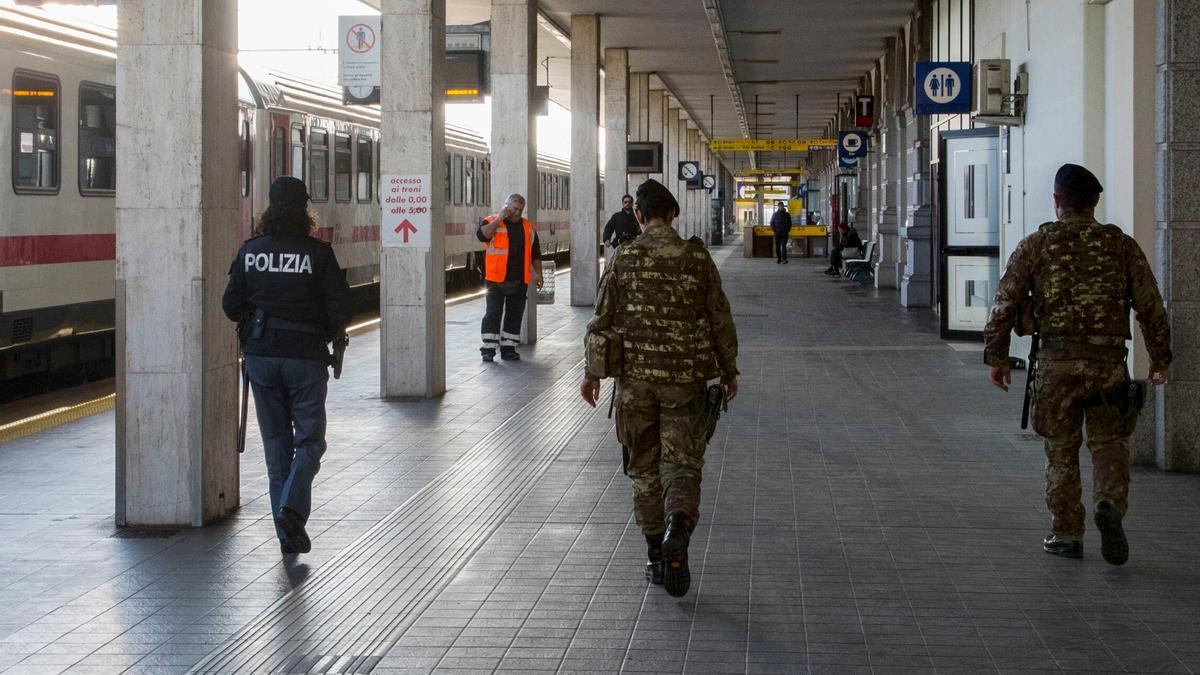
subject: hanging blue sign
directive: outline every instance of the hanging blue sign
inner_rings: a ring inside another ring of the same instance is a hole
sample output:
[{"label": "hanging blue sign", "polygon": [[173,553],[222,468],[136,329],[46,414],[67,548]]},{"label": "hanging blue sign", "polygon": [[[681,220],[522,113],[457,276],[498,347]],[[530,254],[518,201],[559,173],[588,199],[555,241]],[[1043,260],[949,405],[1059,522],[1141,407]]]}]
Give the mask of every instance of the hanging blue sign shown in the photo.
[{"label": "hanging blue sign", "polygon": [[856,168],[860,158],[866,157],[868,150],[868,135],[862,131],[840,131],[839,135],[838,150],[838,163],[840,168]]},{"label": "hanging blue sign", "polygon": [[916,62],[915,67],[915,94],[914,98],[916,113],[920,115],[971,113],[971,91],[972,81],[970,62]]}]

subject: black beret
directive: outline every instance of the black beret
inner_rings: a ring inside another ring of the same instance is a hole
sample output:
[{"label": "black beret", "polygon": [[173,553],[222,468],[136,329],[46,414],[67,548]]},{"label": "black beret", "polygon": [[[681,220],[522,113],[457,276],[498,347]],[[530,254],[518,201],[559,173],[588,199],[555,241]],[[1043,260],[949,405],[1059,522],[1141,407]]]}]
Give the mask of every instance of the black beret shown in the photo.
[{"label": "black beret", "polygon": [[680,212],[679,204],[668,188],[661,183],[653,179],[649,179],[638,186],[636,192],[638,202],[648,204],[669,204],[674,210],[674,217],[678,216]]},{"label": "black beret", "polygon": [[304,208],[310,198],[304,182],[297,178],[289,176],[281,176],[272,183],[269,190],[269,202],[272,207],[291,207]]},{"label": "black beret", "polygon": [[1054,182],[1054,190],[1055,194],[1086,196],[1097,195],[1103,192],[1103,188],[1094,174],[1082,166],[1075,164],[1068,163],[1061,166],[1056,174]]}]

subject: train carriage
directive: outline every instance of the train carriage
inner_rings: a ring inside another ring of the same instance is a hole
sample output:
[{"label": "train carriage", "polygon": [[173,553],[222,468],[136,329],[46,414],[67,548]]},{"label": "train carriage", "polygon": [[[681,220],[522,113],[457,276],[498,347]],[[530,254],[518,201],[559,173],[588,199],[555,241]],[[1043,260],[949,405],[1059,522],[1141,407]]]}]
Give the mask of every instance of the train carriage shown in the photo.
[{"label": "train carriage", "polygon": [[[5,196],[0,201],[0,378],[6,385],[0,401],[62,375],[74,380],[107,376],[113,367],[116,152],[115,35],[111,31],[57,20],[36,9],[0,7],[0,57],[11,83],[0,96],[0,127],[12,131],[0,134],[0,178]],[[242,239],[251,234],[254,217],[265,207],[269,182],[281,175],[299,176],[308,183],[320,238],[332,244],[361,307],[378,306],[380,113],[376,106],[343,106],[338,88],[276,71],[264,74],[240,70],[237,121],[241,217],[236,226]],[[476,222],[492,211],[490,158],[485,140],[472,130],[447,125],[445,200],[446,284],[449,292],[481,285],[482,247],[474,235]],[[545,257],[565,261],[569,255],[569,164],[539,153],[537,193],[529,195]]]}]

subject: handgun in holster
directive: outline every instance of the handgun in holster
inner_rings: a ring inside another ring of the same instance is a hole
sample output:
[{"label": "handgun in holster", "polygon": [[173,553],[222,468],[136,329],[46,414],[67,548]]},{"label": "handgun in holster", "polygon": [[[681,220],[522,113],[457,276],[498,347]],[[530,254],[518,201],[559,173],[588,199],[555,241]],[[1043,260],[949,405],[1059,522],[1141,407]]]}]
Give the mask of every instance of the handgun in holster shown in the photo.
[{"label": "handgun in holster", "polygon": [[719,383],[707,387],[705,394],[704,409],[704,418],[705,440],[709,442],[715,433],[717,422],[722,412],[727,411],[728,407],[723,388]]},{"label": "handgun in holster", "polygon": [[332,350],[329,356],[329,364],[333,370],[333,375],[334,379],[339,379],[342,371],[344,355],[349,342],[349,336],[344,332],[331,340],[331,346]]},{"label": "handgun in holster", "polygon": [[1081,402],[1084,407],[1091,407],[1104,405],[1112,408],[1122,420],[1124,436],[1129,437],[1136,429],[1137,421],[1144,406],[1149,384],[1144,380],[1125,380],[1106,390],[1085,399]]}]

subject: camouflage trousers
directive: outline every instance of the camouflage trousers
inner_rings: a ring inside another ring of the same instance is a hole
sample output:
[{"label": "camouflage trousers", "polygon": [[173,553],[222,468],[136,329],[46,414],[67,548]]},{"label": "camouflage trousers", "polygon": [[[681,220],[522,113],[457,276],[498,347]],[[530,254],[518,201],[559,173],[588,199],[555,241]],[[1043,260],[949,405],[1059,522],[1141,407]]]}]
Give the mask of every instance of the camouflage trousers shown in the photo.
[{"label": "camouflage trousers", "polygon": [[1083,401],[1128,379],[1125,364],[1081,359],[1040,361],[1035,381],[1032,415],[1033,428],[1043,438],[1046,457],[1046,503],[1051,515],[1051,533],[1066,537],[1082,537],[1084,530],[1085,514],[1082,497],[1079,455],[1086,420],[1087,441],[1093,464],[1093,505],[1103,500],[1110,501],[1120,514],[1124,514],[1127,507],[1130,455],[1128,438],[1124,435],[1123,420],[1114,408],[1102,404],[1084,406]]},{"label": "camouflage trousers", "polygon": [[650,383],[622,377],[618,383],[616,418],[617,436],[628,452],[627,473],[632,481],[635,516],[643,535],[660,535],[665,531],[665,515],[678,511],[686,512],[695,524],[699,517],[700,487],[706,442],[704,423],[705,382],[681,385]]}]

